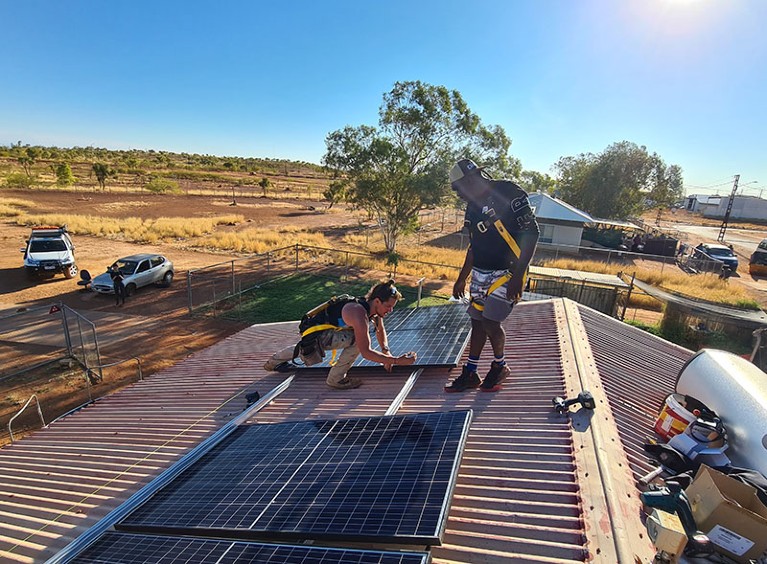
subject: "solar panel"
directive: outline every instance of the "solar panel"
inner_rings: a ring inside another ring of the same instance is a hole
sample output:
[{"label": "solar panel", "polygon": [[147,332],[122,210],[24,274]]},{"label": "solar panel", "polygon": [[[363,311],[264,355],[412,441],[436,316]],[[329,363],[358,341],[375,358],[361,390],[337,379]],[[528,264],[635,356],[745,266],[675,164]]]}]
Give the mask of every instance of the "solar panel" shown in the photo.
[{"label": "solar panel", "polygon": [[139,564],[163,562],[178,564],[241,564],[246,563],[287,564],[429,564],[430,554],[423,552],[403,552],[269,544],[252,542],[120,533],[108,532],[69,562],[79,564]]},{"label": "solar panel", "polygon": [[283,540],[311,538],[408,544],[439,544],[444,527],[472,411],[456,411],[383,417],[294,422],[270,425],[243,425],[114,528],[134,532],[202,535],[254,540],[265,538]]},{"label": "solar panel", "polygon": [[[468,341],[471,325],[470,319],[466,313],[466,305],[460,303],[396,310],[386,317],[385,322],[389,346],[393,354],[397,355],[412,351],[417,352],[417,361],[412,367],[439,366],[453,366],[457,365]],[[380,367],[381,364],[364,359],[360,355],[352,367]],[[326,350],[326,361],[306,369],[323,368],[327,369],[330,365],[330,353]],[[377,341],[371,328],[371,342],[378,351]]]}]

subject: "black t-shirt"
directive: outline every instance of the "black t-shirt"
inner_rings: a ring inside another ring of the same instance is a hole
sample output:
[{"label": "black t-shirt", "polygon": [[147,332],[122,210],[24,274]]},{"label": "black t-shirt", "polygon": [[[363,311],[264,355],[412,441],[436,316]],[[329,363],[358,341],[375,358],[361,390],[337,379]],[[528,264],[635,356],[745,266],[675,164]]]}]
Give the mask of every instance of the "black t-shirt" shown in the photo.
[{"label": "black t-shirt", "polygon": [[518,259],[494,224],[499,219],[505,228],[521,249],[525,245],[525,238],[538,238],[539,230],[538,225],[530,205],[527,193],[515,183],[505,180],[492,180],[490,193],[483,203],[468,203],[465,218],[465,225],[469,228],[474,267],[487,270],[498,270],[511,268]]}]

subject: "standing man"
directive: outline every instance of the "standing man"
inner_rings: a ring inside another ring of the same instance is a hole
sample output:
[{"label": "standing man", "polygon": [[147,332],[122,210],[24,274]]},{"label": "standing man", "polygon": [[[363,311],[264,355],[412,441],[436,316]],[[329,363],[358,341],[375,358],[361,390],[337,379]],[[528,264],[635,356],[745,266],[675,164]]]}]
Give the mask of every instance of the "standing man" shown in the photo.
[{"label": "standing man", "polygon": [[[468,360],[458,377],[445,387],[445,392],[460,392],[478,387],[483,391],[492,392],[500,390],[502,381],[511,374],[504,357],[505,333],[501,323],[506,319],[521,296],[525,281],[527,269],[534,253],[539,235],[539,229],[526,192],[512,181],[494,180],[471,160],[462,158],[451,170],[449,176],[452,187],[467,204],[465,223],[469,230],[470,240],[464,263],[453,289],[453,297],[463,298],[468,277],[471,273],[469,314],[472,325]],[[494,359],[484,380],[480,380],[477,369],[481,353],[487,340],[491,343]]]},{"label": "standing man", "polygon": [[[395,365],[408,366],[415,362],[417,353],[411,352],[395,357],[390,354],[383,318],[390,313],[402,296],[394,285],[394,281],[390,280],[373,286],[365,297],[355,297],[346,295],[335,297],[306,314],[300,325],[302,338],[298,346],[290,346],[274,354],[264,365],[264,369],[270,371],[289,368],[297,348],[316,351],[312,362],[305,353],[300,354],[306,365],[322,362],[324,351],[344,349],[330,370],[325,382],[329,387],[342,390],[357,388],[363,383],[360,379],[347,377],[347,372],[359,355],[369,361],[381,363],[389,373]],[[372,350],[369,329],[372,321],[381,352]]]},{"label": "standing man", "polygon": [[109,273],[113,283],[113,288],[116,301],[115,306],[122,306],[125,302],[126,289],[124,283],[124,277],[118,267],[117,263],[113,263],[109,269]]}]

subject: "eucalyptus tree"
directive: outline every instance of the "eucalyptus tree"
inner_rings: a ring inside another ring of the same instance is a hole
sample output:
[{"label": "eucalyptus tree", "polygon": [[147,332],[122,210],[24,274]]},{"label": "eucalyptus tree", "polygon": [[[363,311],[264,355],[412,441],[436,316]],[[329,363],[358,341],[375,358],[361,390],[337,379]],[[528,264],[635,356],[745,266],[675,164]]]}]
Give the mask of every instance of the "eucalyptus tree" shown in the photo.
[{"label": "eucalyptus tree", "polygon": [[398,237],[417,228],[419,209],[441,203],[452,195],[448,184],[448,171],[456,159],[463,157],[470,158],[499,174],[517,176],[521,168],[519,161],[507,155],[511,142],[501,126],[485,126],[477,114],[472,112],[458,91],[417,81],[396,82],[390,92],[384,94],[377,127],[368,125],[348,126],[327,134],[323,164],[335,172],[333,194],[366,211],[378,221],[387,251],[394,255]]}]

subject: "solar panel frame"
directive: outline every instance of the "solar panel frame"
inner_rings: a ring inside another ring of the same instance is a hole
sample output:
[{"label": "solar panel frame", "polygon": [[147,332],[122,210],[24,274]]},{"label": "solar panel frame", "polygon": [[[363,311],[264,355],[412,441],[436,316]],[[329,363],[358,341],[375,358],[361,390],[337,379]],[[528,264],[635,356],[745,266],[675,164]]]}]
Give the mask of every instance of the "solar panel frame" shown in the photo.
[{"label": "solar panel frame", "polygon": [[[417,361],[409,369],[434,366],[448,366],[453,367],[457,365],[464,351],[470,336],[471,322],[466,312],[466,304],[450,303],[444,305],[395,310],[385,317],[385,323],[389,347],[394,354],[402,354],[414,350],[417,354]],[[367,368],[383,368],[380,363],[367,360],[361,356],[352,364],[352,369]],[[301,367],[302,370],[329,369],[332,358],[326,350],[326,360],[310,367]],[[371,327],[370,334],[374,350],[379,350],[374,331]]]},{"label": "solar panel frame", "polygon": [[429,552],[375,550],[264,543],[258,542],[155,535],[114,532],[106,532],[88,547],[66,562],[73,564],[144,564],[148,562],[164,562],[176,564],[241,564],[245,563],[274,564],[427,564],[432,560]]},{"label": "solar panel frame", "polygon": [[244,425],[116,525],[117,530],[147,533],[198,535],[253,540],[329,539],[355,542],[366,541],[381,543],[440,545],[460,462],[472,415],[471,410],[366,418],[294,422],[269,425]]}]

